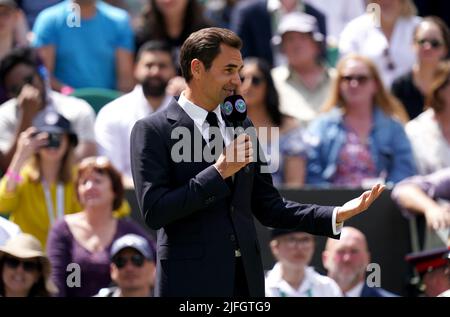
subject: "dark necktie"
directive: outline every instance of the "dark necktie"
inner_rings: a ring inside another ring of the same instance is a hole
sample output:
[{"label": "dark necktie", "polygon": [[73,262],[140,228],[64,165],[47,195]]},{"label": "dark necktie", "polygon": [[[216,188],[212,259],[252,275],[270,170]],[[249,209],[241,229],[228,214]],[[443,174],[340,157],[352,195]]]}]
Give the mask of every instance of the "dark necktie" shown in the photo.
[{"label": "dark necktie", "polygon": [[[212,144],[211,142],[215,140],[217,138],[221,139],[222,142],[214,142],[217,144],[222,144],[222,148],[220,148],[214,147],[211,152],[211,153],[214,157],[216,161],[225,146],[225,144],[224,139],[221,133],[220,133],[218,120],[217,115],[213,112],[208,112],[208,114],[206,118],[206,120],[209,124],[209,138],[208,143],[211,148]],[[219,129],[218,133],[213,134],[212,131],[213,132],[211,128],[215,128],[215,133]]]},{"label": "dark necktie", "polygon": [[[215,141],[216,144],[220,144],[220,142],[216,141],[215,140],[215,139],[220,138],[222,146],[221,148],[214,147],[211,153],[214,157],[216,162],[225,147],[225,142],[223,137],[219,129],[218,133],[211,133],[213,132],[211,128],[215,128],[216,132],[219,128],[218,118],[217,117],[216,113],[212,112],[208,112],[208,114],[206,118],[206,120],[209,124],[209,139],[208,143],[211,147],[212,145],[211,141]],[[231,190],[233,189],[233,182],[231,177],[224,179]]]}]

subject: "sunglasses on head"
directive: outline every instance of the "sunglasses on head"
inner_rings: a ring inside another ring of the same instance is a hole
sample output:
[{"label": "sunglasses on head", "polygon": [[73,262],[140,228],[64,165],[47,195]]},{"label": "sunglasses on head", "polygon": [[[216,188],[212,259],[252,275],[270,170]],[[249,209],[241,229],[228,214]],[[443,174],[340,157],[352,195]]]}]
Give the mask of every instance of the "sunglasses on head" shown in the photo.
[{"label": "sunglasses on head", "polygon": [[[263,78],[256,76],[249,76],[250,80],[251,78],[251,85],[256,86],[260,85],[263,81]],[[248,78],[249,77],[242,76],[241,77],[241,82],[244,82],[246,78]]]},{"label": "sunglasses on head", "polygon": [[415,42],[421,46],[423,46],[427,43],[429,43],[432,48],[435,49],[440,47],[444,44],[442,42],[436,39],[419,39]]},{"label": "sunglasses on head", "polygon": [[126,266],[126,264],[130,261],[136,267],[142,267],[142,266],[144,263],[145,259],[143,255],[139,254],[135,254],[130,257],[118,256],[114,258],[112,262],[120,269]]},{"label": "sunglasses on head", "polygon": [[16,269],[21,265],[24,270],[28,272],[32,272],[40,270],[41,266],[39,262],[30,260],[30,261],[18,259],[19,258],[10,257],[6,257],[4,261],[5,265],[9,267],[9,268]]},{"label": "sunglasses on head", "polygon": [[342,76],[342,80],[349,83],[350,82],[354,80],[359,84],[363,84],[367,83],[367,81],[372,77],[365,75],[348,75],[346,76]]}]

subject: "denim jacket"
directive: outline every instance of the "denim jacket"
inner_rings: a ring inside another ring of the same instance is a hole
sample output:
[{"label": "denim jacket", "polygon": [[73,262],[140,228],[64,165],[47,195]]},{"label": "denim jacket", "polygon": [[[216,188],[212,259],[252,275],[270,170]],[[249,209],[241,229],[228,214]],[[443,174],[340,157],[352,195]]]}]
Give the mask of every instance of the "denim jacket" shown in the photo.
[{"label": "denim jacket", "polygon": [[[407,177],[416,174],[416,168],[410,143],[406,135],[402,124],[387,115],[378,107],[374,107],[373,116],[374,123],[368,139],[370,151],[377,170],[377,175],[385,175],[387,184],[392,183],[396,183]],[[346,134],[343,123],[343,113],[342,109],[337,108],[321,116],[312,122],[309,128],[310,138],[312,145],[308,154],[307,184],[326,186],[331,184],[331,180],[336,172],[340,151],[346,140]]]}]

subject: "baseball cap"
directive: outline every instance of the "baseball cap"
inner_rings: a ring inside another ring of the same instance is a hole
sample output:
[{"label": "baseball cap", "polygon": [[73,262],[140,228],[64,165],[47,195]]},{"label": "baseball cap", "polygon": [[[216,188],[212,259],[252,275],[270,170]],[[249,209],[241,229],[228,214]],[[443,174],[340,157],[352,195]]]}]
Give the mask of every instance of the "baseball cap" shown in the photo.
[{"label": "baseball cap", "polygon": [[54,111],[42,111],[35,117],[33,121],[33,125],[39,132],[58,133],[66,133],[70,136],[70,140],[75,146],[78,144],[78,140],[77,136],[73,130],[70,121],[62,115]]},{"label": "baseball cap", "polygon": [[112,246],[110,255],[111,259],[115,257],[119,252],[126,248],[130,248],[134,249],[139,252],[147,259],[151,261],[155,261],[155,258],[149,243],[144,237],[134,234],[126,234],[120,238],[115,241]]},{"label": "baseball cap", "polygon": [[293,12],[287,14],[282,17],[279,23],[277,30],[277,34],[273,40],[275,44],[281,43],[281,38],[284,34],[288,32],[311,33],[315,41],[320,42],[324,41],[324,36],[318,29],[318,25],[317,20],[314,16],[299,12]]}]

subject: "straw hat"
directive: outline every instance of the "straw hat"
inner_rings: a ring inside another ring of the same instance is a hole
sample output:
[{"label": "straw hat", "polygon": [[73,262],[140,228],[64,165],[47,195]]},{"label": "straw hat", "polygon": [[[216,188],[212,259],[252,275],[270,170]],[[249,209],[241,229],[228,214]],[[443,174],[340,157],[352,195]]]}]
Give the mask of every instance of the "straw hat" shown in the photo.
[{"label": "straw hat", "polygon": [[40,242],[33,236],[29,234],[25,233],[21,233],[9,239],[6,244],[0,247],[0,262],[5,255],[10,255],[17,258],[23,259],[38,258],[42,266],[42,273],[44,278],[45,284],[47,291],[51,294],[55,294],[58,290],[55,284],[50,280],[51,267],[50,263],[46,255],[43,250]]}]

